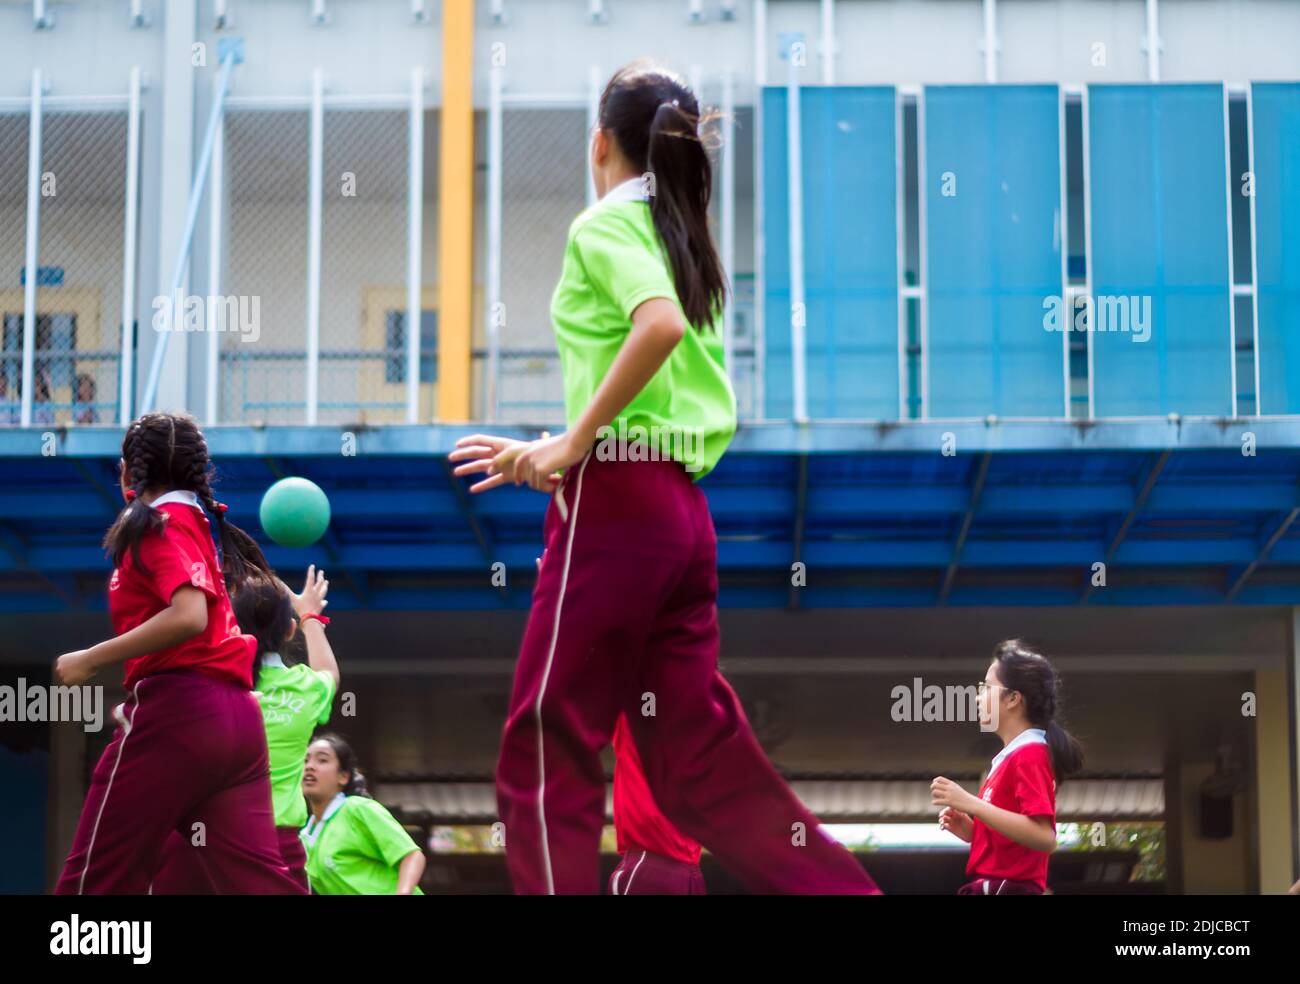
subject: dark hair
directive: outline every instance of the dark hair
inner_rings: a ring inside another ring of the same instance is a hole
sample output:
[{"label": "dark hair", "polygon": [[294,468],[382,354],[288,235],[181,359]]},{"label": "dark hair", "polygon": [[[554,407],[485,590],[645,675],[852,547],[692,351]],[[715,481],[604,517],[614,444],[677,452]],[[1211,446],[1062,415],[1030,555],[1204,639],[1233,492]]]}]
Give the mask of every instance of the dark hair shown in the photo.
[{"label": "dark hair", "polygon": [[255,575],[238,584],[231,596],[232,608],[242,634],[255,637],[257,644],[253,667],[253,677],[255,684],[265,654],[283,650],[293,628],[295,617],[289,590],[280,579],[274,576]]},{"label": "dark hair", "polygon": [[1054,771],[1059,781],[1081,771],[1083,764],[1083,751],[1081,745],[1056,719],[1060,681],[1052,665],[1044,656],[1014,638],[999,643],[994,652],[998,679],[1005,688],[1019,692],[1024,700],[1030,723],[1045,730]]},{"label": "dark hair", "polygon": [[209,487],[214,471],[204,437],[193,418],[189,414],[147,413],[131,423],[123,440],[122,455],[129,481],[128,488],[136,494],[125,506],[104,538],[103,545],[110,554],[115,566],[120,566],[129,548],[138,567],[147,574],[139,555],[139,543],[145,533],[165,528],[166,515],[142,502],[145,491],[162,492],[176,489],[193,491],[216,520],[220,535],[222,569],[228,589],[252,576],[270,576],[270,569],[259,546],[249,535],[226,520]]},{"label": "dark hair", "polygon": [[349,780],[341,792],[348,796],[363,796],[369,798],[370,794],[366,786],[365,778],[358,767],[355,752],[346,739],[334,732],[320,732],[313,736],[311,743],[325,741],[333,748],[339,763],[339,771],[349,774]]},{"label": "dark hair", "polygon": [[650,204],[652,218],[667,255],[679,301],[689,323],[697,328],[710,327],[724,305],[727,290],[725,274],[709,230],[709,207],[712,191],[712,166],[699,129],[704,120],[696,96],[677,75],[649,62],[636,62],[619,70],[609,81],[601,97],[598,112],[599,127],[611,135],[632,167],[653,176]]}]

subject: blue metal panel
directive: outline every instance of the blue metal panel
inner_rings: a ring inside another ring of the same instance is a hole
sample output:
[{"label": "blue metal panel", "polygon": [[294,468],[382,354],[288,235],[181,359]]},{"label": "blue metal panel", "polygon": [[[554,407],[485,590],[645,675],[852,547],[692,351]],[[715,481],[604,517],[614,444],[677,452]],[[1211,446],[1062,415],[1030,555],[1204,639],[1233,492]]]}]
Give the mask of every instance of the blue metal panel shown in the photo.
[{"label": "blue metal panel", "polygon": [[[834,87],[801,89],[805,269],[807,410],[812,418],[895,419],[899,417],[896,200],[895,91],[891,88]],[[766,415],[775,419],[792,417],[791,303],[786,89],[770,88],[763,92],[763,142],[765,266]]]},{"label": "blue metal panel", "polygon": [[1219,85],[1104,85],[1089,87],[1089,160],[1091,185],[1092,291],[1096,307],[1092,338],[1096,416],[1136,416],[1166,413],[1233,415],[1223,86]]},{"label": "blue metal panel", "polygon": [[[800,607],[889,605],[934,606],[944,597],[949,605],[1136,604],[1300,604],[1300,523],[1281,531],[1279,520],[1300,506],[1300,421],[1273,418],[1229,428],[1217,421],[1010,424],[813,425],[749,428],[704,484],[718,535],[723,605],[786,605],[789,597],[789,563],[795,552],[796,475],[807,472],[799,555],[810,567]],[[278,473],[303,474],[322,485],[334,504],[330,544],[297,551],[266,544],[271,563],[286,571],[323,563],[335,579],[332,608],[522,610],[528,606],[547,497],[512,487],[475,497],[455,495],[443,455],[461,431],[451,428],[387,428],[359,433],[357,457],[338,455],[338,431],[324,428],[229,429],[211,432],[219,498],[232,506],[228,517],[258,538],[257,499]],[[57,455],[6,456],[0,474],[0,612],[103,611],[108,566],[98,543],[122,502],[112,483],[119,434],[107,428],[60,434]],[[1081,596],[1088,570],[1100,558],[1109,558],[1109,586]],[[936,454],[944,430],[980,453]],[[972,478],[985,454],[991,454],[980,498],[971,509]],[[1242,456],[1240,434],[1248,425],[1267,454]],[[492,586],[490,564],[507,564],[507,591]]]},{"label": "blue metal panel", "polygon": [[1045,327],[1045,300],[1061,295],[1059,95],[1056,86],[938,87],[925,88],[924,130],[928,321],[929,417],[1065,416],[1064,337]]},{"label": "blue metal panel", "polygon": [[[1258,83],[1252,86],[1257,271],[1258,339],[1261,412],[1267,414],[1300,413],[1300,83]],[[1238,324],[1238,333],[1251,328]]]}]

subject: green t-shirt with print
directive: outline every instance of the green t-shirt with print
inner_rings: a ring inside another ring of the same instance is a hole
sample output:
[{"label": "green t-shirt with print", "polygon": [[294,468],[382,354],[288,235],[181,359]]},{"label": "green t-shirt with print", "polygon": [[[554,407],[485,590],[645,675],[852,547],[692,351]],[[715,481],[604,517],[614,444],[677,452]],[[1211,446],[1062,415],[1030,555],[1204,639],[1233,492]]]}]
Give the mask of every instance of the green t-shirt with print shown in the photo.
[{"label": "green t-shirt with print", "polygon": [[255,687],[262,710],[267,739],[274,812],[276,826],[300,828],[307,821],[307,809],[302,790],[305,754],[316,726],[328,722],[335,691],[335,681],[330,673],[314,670],[306,664],[287,666],[269,653],[258,675]]},{"label": "green t-shirt with print", "polygon": [[[347,796],[338,808],[321,823],[311,822],[300,832],[307,856],[306,871],[313,891],[319,895],[394,895],[398,884],[398,867],[403,858],[419,848],[409,834],[381,804],[365,796]],[[412,894],[423,894],[417,886]]]}]

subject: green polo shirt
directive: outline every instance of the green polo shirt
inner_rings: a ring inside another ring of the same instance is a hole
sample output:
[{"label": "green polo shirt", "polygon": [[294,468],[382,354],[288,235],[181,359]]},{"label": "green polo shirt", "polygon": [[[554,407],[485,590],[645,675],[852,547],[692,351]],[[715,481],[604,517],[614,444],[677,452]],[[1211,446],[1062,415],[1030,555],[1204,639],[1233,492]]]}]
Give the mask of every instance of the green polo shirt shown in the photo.
[{"label": "green polo shirt", "polygon": [[[398,867],[403,858],[419,848],[407,832],[381,804],[365,796],[345,796],[331,804],[320,823],[310,820],[300,833],[307,856],[306,871],[313,891],[319,895],[394,895],[398,884]],[[423,894],[417,886],[412,894]]]},{"label": "green polo shirt", "polygon": [[307,809],[302,790],[305,754],[315,727],[328,722],[335,689],[334,679],[329,673],[314,670],[306,664],[286,666],[277,654],[265,654],[255,687],[262,710],[267,740],[274,813],[276,826],[299,828],[307,821]]},{"label": "green polo shirt", "polygon": [[[649,203],[634,197],[628,181],[577,217],[569,231],[560,280],[552,299],[551,312],[563,374],[567,423],[571,428],[591,400],[631,331],[633,310],[649,299],[666,298],[679,305],[671,269],[652,220]],[[604,437],[648,448],[651,457],[680,461],[697,481],[714,468],[737,429],[735,397],[724,364],[720,316],[711,325],[691,327],[653,378],[613,422]],[[596,455],[601,457],[601,437],[597,438]]]}]

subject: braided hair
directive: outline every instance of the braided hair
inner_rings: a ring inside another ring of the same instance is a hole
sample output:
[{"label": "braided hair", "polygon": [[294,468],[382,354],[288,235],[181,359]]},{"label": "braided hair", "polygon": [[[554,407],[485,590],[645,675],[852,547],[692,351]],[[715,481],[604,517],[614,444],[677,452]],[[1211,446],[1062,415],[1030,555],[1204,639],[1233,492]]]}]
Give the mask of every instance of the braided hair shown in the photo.
[{"label": "braided hair", "polygon": [[1007,690],[1019,692],[1025,702],[1026,716],[1031,724],[1044,730],[1056,777],[1063,779],[1080,771],[1083,765],[1083,753],[1081,745],[1056,719],[1060,682],[1055,670],[1046,658],[1017,639],[1000,642],[993,652],[997,678]]},{"label": "braided hair", "polygon": [[166,514],[147,505],[142,498],[146,492],[162,493],[171,490],[192,490],[218,524],[222,569],[228,589],[254,576],[270,577],[270,568],[256,540],[225,519],[224,508],[219,507],[209,486],[215,474],[205,440],[195,420],[187,414],[152,412],[137,418],[128,428],[122,444],[122,461],[130,497],[102,542],[117,567],[130,549],[135,565],[148,574],[141,561],[138,545],[147,533],[165,528]]}]

